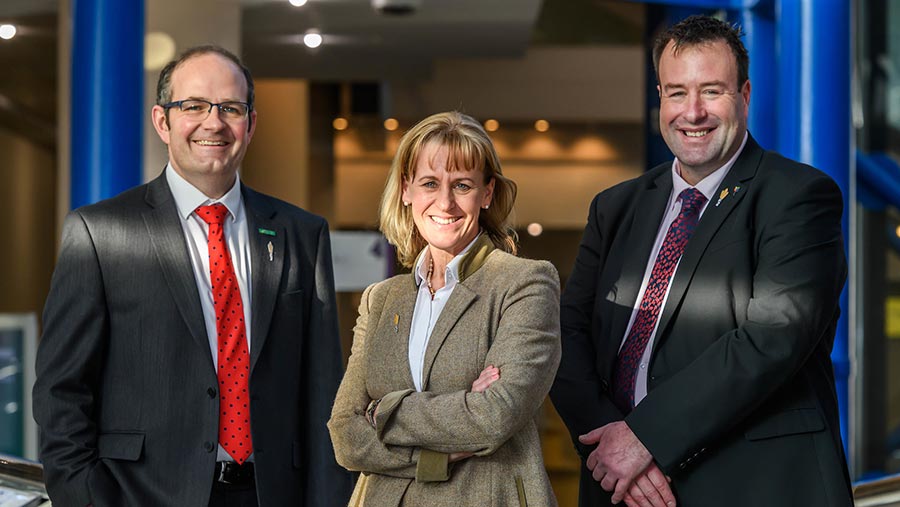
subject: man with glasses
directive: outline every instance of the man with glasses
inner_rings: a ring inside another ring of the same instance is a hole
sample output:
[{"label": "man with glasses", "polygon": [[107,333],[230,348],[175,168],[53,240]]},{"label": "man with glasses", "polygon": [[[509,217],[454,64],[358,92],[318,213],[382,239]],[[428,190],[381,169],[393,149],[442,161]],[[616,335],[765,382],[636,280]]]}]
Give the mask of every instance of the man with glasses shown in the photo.
[{"label": "man with glasses", "polygon": [[351,478],[336,465],[325,425],[342,371],[328,230],[324,219],[243,186],[237,173],[257,125],[252,77],[236,56],[217,46],[191,48],[161,71],[152,123],[168,149],[169,163],[159,178],[111,199],[73,211],[66,219],[62,245],[44,313],[44,331],[38,354],[33,410],[41,431],[41,457],[52,502],[58,506],[334,506],[347,502]]}]

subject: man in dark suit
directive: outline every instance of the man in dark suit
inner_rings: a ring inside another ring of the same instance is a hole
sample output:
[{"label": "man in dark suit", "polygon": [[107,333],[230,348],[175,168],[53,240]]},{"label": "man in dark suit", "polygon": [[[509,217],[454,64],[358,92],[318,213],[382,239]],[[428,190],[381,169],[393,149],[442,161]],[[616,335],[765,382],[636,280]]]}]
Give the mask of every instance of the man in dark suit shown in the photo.
[{"label": "man in dark suit", "polygon": [[252,76],[236,57],[220,47],[206,46],[190,49],[161,72],[152,119],[159,136],[168,145],[169,163],[159,178],[115,197],[71,212],[65,222],[62,245],[44,313],[44,331],[38,354],[33,410],[41,431],[41,457],[52,502],[59,506],[338,506],[349,498],[350,477],[336,465],[325,424],[342,373],[328,228],[324,219],[244,186],[236,174],[256,127]]},{"label": "man in dark suit", "polygon": [[691,507],[795,506],[844,507],[852,505],[850,484],[841,442],[830,354],[839,313],[838,299],[847,275],[841,232],[842,199],[838,186],[822,172],[762,149],[746,131],[750,89],[747,54],[734,27],[713,18],[692,16],[662,34],[653,51],[660,99],[660,129],[676,159],[599,194],[593,201],[575,266],[561,299],[563,357],[551,395],[583,460],[579,505],[600,506],[625,500],[628,505],[685,505]]}]

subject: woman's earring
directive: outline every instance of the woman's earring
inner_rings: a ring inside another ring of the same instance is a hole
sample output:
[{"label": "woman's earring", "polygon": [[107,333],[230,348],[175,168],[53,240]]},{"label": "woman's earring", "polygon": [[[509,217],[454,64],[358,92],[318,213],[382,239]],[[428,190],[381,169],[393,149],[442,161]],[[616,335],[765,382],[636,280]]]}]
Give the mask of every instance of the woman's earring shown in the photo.
[{"label": "woman's earring", "polygon": [[403,200],[403,205],[404,207],[408,207],[410,204],[410,202],[404,201]]},{"label": "woman's earring", "polygon": [[484,206],[483,205],[483,209],[487,210],[489,208],[489,204]]}]

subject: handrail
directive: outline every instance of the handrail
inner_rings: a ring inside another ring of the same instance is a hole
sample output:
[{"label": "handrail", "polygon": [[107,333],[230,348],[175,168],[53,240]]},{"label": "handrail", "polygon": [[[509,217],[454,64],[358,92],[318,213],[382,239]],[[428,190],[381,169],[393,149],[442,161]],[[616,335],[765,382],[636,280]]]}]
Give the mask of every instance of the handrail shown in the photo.
[{"label": "handrail", "polygon": [[43,469],[40,463],[25,459],[0,453],[0,474],[1,474],[39,484],[43,484]]},{"label": "handrail", "polygon": [[900,506],[900,474],[885,477],[870,481],[858,483],[854,486],[853,490],[856,507],[885,507]]}]

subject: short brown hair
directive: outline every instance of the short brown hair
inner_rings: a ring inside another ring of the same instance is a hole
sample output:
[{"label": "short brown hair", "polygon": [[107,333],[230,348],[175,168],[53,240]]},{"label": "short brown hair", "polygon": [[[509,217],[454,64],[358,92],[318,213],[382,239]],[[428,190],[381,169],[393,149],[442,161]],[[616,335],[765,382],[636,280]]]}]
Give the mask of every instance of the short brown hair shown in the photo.
[{"label": "short brown hair", "polygon": [[217,54],[229,60],[237,66],[241,71],[245,78],[247,86],[247,96],[246,101],[252,110],[254,102],[254,84],[252,76],[249,70],[241,61],[238,57],[229,51],[217,45],[204,45],[192,47],[186,50],[176,59],[169,62],[161,71],[158,79],[156,99],[157,105],[162,106],[172,101],[171,79],[174,72],[182,63],[194,57],[209,54]]},{"label": "short brown hair", "polygon": [[737,68],[739,90],[749,78],[749,54],[740,39],[742,32],[738,25],[733,25],[709,16],[699,15],[693,15],[672,26],[661,34],[655,41],[652,54],[655,73],[659,84],[659,63],[663,52],[671,40],[674,44],[675,52],[682,48],[722,41],[728,45],[734,55]]},{"label": "short brown hair", "polygon": [[479,170],[483,172],[485,182],[494,181],[494,186],[491,207],[480,211],[478,220],[481,230],[488,235],[496,247],[513,254],[517,253],[517,236],[510,222],[510,214],[516,198],[517,186],[513,181],[503,176],[498,156],[491,140],[479,122],[467,115],[454,111],[435,114],[421,121],[404,134],[393,160],[382,197],[379,212],[380,220],[379,227],[390,243],[397,248],[398,259],[403,266],[413,267],[417,255],[427,244],[415,226],[411,210],[402,203],[403,182],[412,180],[419,155],[426,144],[433,141],[449,148],[450,155],[448,170]]}]

